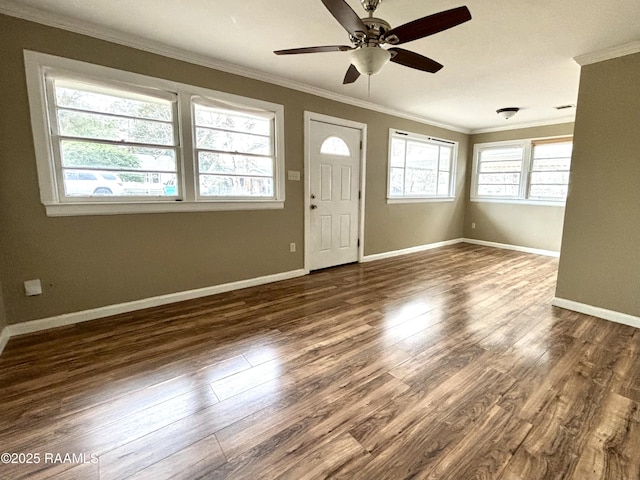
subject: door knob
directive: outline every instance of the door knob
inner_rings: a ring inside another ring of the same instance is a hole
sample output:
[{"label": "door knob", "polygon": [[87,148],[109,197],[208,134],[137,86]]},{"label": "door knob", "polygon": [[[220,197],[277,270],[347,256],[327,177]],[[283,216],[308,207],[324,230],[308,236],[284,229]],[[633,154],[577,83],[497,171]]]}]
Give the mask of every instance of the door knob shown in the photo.
[{"label": "door knob", "polygon": [[310,207],[312,210],[315,209],[317,209],[317,205],[312,204]]}]

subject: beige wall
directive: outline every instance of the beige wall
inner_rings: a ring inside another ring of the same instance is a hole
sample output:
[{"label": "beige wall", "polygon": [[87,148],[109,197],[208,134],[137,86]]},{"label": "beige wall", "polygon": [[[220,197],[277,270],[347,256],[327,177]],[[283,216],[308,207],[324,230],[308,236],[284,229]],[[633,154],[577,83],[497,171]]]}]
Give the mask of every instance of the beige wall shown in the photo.
[{"label": "beige wall", "polygon": [[566,214],[556,295],[560,298],[640,317],[640,53],[582,67],[575,130],[571,186],[566,207]]},{"label": "beige wall", "polygon": [[[510,130],[472,135],[470,138],[466,197],[468,201],[465,212],[464,232],[465,238],[508,244],[553,251],[560,251],[565,207],[533,205],[509,203],[469,202],[474,145],[484,143],[568,135],[573,133],[573,122],[540,127]],[[472,230],[472,223],[476,223],[476,228]]]},{"label": "beige wall", "polygon": [[[286,208],[274,211],[176,213],[137,215],[91,216],[48,218],[40,203],[23,63],[23,48],[279,103],[285,106],[286,170],[303,170],[303,111],[308,110],[368,124],[365,236],[365,254],[372,254],[461,237],[462,233],[468,136],[461,134],[343,104],[270,84],[237,76],[22,20],[0,15],[0,112],[0,269],[3,273],[4,298],[7,320],[10,324],[166,294],[194,289],[303,268],[303,248],[289,254],[289,242],[303,246],[303,182],[286,181]],[[459,197],[456,202],[404,205],[386,205],[387,147],[389,127],[460,141],[457,184]],[[44,293],[36,297],[24,297],[23,281],[34,278],[42,279]]]}]

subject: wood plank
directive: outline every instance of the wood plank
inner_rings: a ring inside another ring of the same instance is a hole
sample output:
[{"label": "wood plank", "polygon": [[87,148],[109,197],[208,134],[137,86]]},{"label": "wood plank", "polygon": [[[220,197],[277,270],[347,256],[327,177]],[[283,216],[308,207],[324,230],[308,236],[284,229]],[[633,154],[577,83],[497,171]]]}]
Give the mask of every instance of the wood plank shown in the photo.
[{"label": "wood plank", "polygon": [[552,306],[558,259],[474,245],[461,244],[399,257],[329,269],[303,277],[131,313],[11,339],[0,359],[0,445],[8,452],[96,453],[99,463],[0,464],[0,479],[179,479],[314,478],[374,479],[433,478],[505,480],[637,478],[640,471],[640,331]]}]

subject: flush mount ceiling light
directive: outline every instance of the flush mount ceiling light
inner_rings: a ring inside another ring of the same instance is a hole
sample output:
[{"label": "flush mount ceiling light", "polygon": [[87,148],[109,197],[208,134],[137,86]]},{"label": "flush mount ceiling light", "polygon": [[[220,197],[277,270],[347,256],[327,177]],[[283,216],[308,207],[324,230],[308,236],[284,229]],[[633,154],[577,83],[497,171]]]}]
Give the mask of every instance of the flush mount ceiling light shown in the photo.
[{"label": "flush mount ceiling light", "polygon": [[507,120],[513,117],[519,110],[519,108],[515,107],[508,107],[504,108],[500,108],[495,112],[504,119]]}]

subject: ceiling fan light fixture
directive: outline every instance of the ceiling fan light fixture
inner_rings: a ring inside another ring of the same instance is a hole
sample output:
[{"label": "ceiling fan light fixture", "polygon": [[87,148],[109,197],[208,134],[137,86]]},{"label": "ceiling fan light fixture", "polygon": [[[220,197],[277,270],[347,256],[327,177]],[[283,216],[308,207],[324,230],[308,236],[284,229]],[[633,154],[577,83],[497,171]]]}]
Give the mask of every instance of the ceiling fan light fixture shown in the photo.
[{"label": "ceiling fan light fixture", "polygon": [[361,0],[361,3],[366,12],[373,12],[375,11],[382,0]]},{"label": "ceiling fan light fixture", "polygon": [[389,61],[391,57],[391,53],[385,49],[376,46],[372,47],[364,46],[351,52],[351,62],[356,68],[361,75],[373,75],[379,73],[382,69]]},{"label": "ceiling fan light fixture", "polygon": [[513,117],[519,110],[519,108],[515,107],[508,107],[504,108],[500,108],[495,112],[504,119],[507,120]]}]

